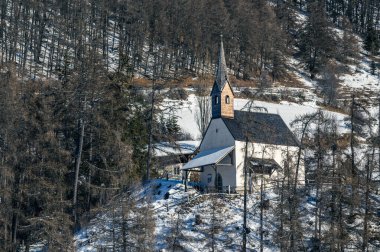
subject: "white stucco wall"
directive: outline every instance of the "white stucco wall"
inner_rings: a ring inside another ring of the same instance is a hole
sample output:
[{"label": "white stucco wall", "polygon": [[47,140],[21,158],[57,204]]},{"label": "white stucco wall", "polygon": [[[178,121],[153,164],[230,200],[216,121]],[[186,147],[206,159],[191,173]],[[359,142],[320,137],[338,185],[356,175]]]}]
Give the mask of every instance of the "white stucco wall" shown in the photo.
[{"label": "white stucco wall", "polygon": [[[205,136],[200,146],[200,151],[216,148],[231,146],[235,146],[232,159],[233,165],[229,166],[218,166],[218,172],[223,176],[223,186],[229,186],[241,188],[244,186],[244,180],[243,165],[244,167],[245,142],[239,141],[235,141],[228,129],[220,117],[211,121]],[[290,167],[294,167],[297,160],[298,147],[276,146],[266,144],[252,143],[248,143],[248,157],[268,159],[274,159],[282,168],[288,154],[294,164]],[[204,171],[200,173],[200,178],[203,185],[214,187],[215,185],[215,171],[213,167],[209,166],[204,168]],[[301,160],[298,178],[300,184],[304,184],[304,167],[303,158]],[[274,172],[268,180],[278,179],[283,176],[283,171],[281,170],[277,172]],[[211,174],[212,180],[208,182],[208,175]],[[235,164],[237,168],[235,169]],[[252,186],[257,186],[257,184]]]},{"label": "white stucco wall", "polygon": [[[256,143],[248,143],[248,157],[260,158],[267,159],[272,159],[276,161],[283,168],[288,152],[291,159],[291,161],[295,164],[290,167],[294,167],[297,160],[298,147],[290,146],[292,147],[284,146],[276,146],[264,144]],[[240,141],[236,141],[235,145],[237,170],[236,177],[236,185],[239,187],[244,185],[244,174],[243,170],[244,164],[245,142]],[[304,184],[304,165],[303,160],[301,160],[298,178],[300,184]],[[283,177],[283,171],[279,171],[278,174],[276,171],[271,177],[271,179],[277,179]]]},{"label": "white stucco wall", "polygon": [[212,119],[210,123],[207,131],[200,146],[200,151],[216,148],[222,147],[233,146],[235,143],[234,139],[228,129],[220,117],[215,119]]},{"label": "white stucco wall", "polygon": [[[235,143],[234,139],[228,129],[220,118],[216,118],[211,121],[207,131],[200,146],[200,151],[216,148],[222,147],[233,146]],[[224,165],[222,166],[218,166],[218,173],[220,173],[223,178],[223,186],[236,186],[236,171],[234,168],[235,161],[236,159],[235,155],[236,151],[233,151],[233,157],[232,159],[233,165],[228,166]],[[215,171],[213,167],[207,166],[201,174],[201,180],[202,184],[213,187],[215,186]],[[212,181],[208,184],[208,174],[212,174]]]},{"label": "white stucco wall", "polygon": [[[230,187],[235,187],[236,185],[236,173],[233,165],[228,166],[222,165],[224,166],[218,166],[217,171],[222,177],[223,187],[232,186]],[[203,185],[210,187],[214,187],[215,185],[215,169],[210,166],[206,166],[208,167],[204,167],[204,170],[201,175],[201,181]],[[212,181],[208,182],[208,181],[209,173]]]}]

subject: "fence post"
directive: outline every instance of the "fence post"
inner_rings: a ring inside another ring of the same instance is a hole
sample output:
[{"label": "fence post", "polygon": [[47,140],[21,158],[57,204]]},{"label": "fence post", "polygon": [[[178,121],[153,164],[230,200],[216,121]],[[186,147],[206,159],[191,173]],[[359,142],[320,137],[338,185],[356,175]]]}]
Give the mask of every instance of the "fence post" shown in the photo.
[{"label": "fence post", "polygon": [[185,192],[187,192],[187,177],[188,175],[187,170],[185,170]]},{"label": "fence post", "polygon": [[231,187],[232,186],[228,185],[228,194],[231,194]]}]

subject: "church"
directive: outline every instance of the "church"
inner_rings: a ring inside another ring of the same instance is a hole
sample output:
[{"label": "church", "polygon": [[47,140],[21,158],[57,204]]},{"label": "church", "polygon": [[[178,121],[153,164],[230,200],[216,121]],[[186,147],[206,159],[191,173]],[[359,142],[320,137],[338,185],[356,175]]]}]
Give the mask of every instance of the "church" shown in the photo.
[{"label": "church", "polygon": [[298,154],[300,145],[298,141],[282,119],[280,115],[250,111],[242,111],[234,110],[234,92],[228,77],[223,44],[221,40],[214,84],[211,91],[212,117],[198,149],[198,153],[182,167],[186,179],[189,173],[196,172],[200,173],[200,186],[208,191],[231,192],[241,192],[244,187],[244,167],[247,167],[248,186],[250,191],[262,183],[268,183],[281,180],[287,169],[293,169],[294,174],[298,163],[298,180],[302,181],[304,177],[304,165]]}]

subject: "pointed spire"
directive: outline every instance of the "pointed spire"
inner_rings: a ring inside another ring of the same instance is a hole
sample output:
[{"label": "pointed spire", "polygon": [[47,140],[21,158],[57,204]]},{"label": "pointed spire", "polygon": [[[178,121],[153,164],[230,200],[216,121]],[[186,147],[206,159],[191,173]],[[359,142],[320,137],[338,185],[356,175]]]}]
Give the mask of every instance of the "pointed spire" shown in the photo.
[{"label": "pointed spire", "polygon": [[218,64],[216,68],[216,73],[215,82],[218,86],[220,90],[221,91],[228,80],[228,75],[226,63],[225,58],[223,43],[223,36],[222,34],[220,35],[221,39],[219,51]]}]

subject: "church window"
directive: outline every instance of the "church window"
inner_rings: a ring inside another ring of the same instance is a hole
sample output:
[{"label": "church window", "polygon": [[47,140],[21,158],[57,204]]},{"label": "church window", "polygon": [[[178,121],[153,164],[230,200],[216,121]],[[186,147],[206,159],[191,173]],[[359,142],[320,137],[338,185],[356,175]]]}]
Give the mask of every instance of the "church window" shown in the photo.
[{"label": "church window", "polygon": [[219,97],[217,96],[214,97],[215,103],[215,104],[219,104]]},{"label": "church window", "polygon": [[230,104],[230,97],[227,95],[225,98],[225,102],[226,104]]},{"label": "church window", "polygon": [[207,179],[207,183],[211,183],[212,179],[212,174],[208,174]]}]

